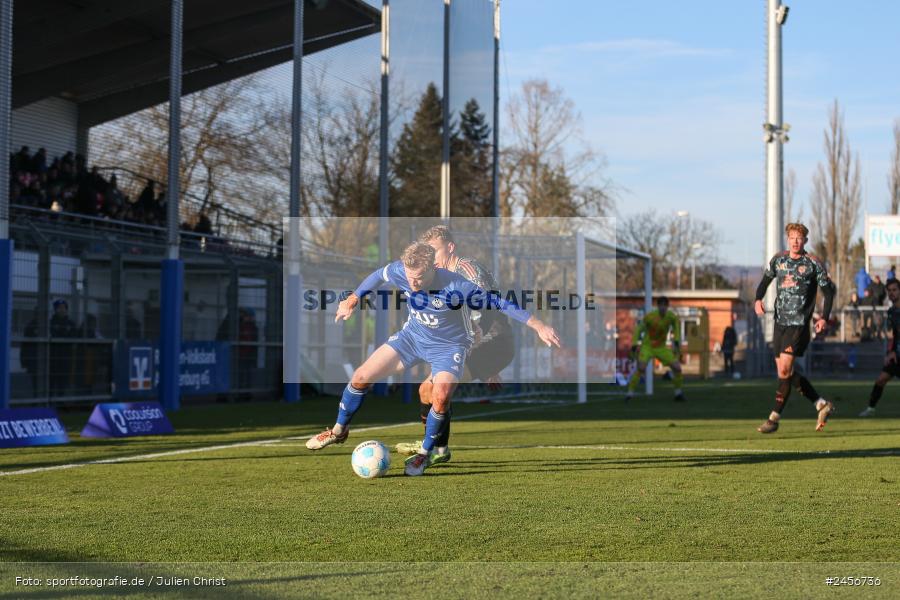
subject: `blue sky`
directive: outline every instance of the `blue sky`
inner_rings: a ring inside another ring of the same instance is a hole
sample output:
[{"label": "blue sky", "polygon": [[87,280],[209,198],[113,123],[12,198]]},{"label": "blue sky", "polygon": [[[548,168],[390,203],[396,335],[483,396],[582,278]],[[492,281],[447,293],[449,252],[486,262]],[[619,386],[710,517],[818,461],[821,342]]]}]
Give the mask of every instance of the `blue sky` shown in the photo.
[{"label": "blue sky", "polygon": [[[563,88],[582,114],[585,137],[608,158],[607,175],[623,189],[618,204],[622,216],[649,208],[665,211],[686,210],[717,225],[722,233],[721,259],[726,263],[755,265],[764,262],[764,150],[761,125],[765,118],[765,0],[612,2],[597,0],[503,0],[501,94],[504,101],[528,78],[544,78]],[[785,151],[785,170],[796,170],[798,187],[794,201],[807,205],[814,168],[822,158],[822,138],[829,106],[836,97],[842,105],[851,148],[861,156],[865,205],[870,213],[883,213],[887,204],[887,176],[892,145],[892,123],[900,117],[900,33],[900,2],[795,0],[783,32],[784,118],[793,127]],[[804,220],[809,221],[810,209],[804,206]]]}]

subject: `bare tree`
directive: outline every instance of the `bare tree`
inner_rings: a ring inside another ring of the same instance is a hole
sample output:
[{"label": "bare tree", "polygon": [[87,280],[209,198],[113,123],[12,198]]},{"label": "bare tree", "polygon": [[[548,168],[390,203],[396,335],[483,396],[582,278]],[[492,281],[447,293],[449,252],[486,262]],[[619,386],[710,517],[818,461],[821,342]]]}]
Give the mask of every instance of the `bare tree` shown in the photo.
[{"label": "bare tree", "polygon": [[813,189],[810,201],[814,237],[821,241],[815,246],[827,263],[837,284],[840,303],[844,303],[852,287],[851,256],[852,236],[858,222],[861,205],[861,182],[859,156],[852,155],[844,124],[844,118],[836,99],[829,113],[829,123],[824,133],[823,148],[825,155],[825,163],[819,163],[813,177]]},{"label": "bare tree", "polygon": [[888,179],[888,184],[891,214],[897,214],[900,209],[900,120],[895,122],[893,129],[894,139],[894,149],[891,155],[891,170]]},{"label": "bare tree", "polygon": [[[182,219],[192,220],[215,204],[257,218],[269,207],[257,176],[265,174],[272,166],[258,153],[265,128],[266,109],[258,93],[258,77],[251,75],[182,97],[182,145],[180,175],[182,190],[189,202],[182,202]],[[165,182],[168,174],[168,104],[160,104],[95,128],[91,133],[92,162],[103,166],[120,168],[135,174],[129,192],[136,195],[145,178]]]},{"label": "bare tree", "polygon": [[[322,70],[305,82],[308,95],[304,109],[301,205],[301,214],[323,216],[372,216],[377,214],[378,204],[379,101],[376,89],[343,91],[339,94],[329,87],[326,71]],[[277,164],[290,165],[291,135],[290,117],[291,103],[283,98],[269,113],[267,120],[267,136],[263,142],[264,154]],[[280,172],[283,188],[288,189],[290,171],[286,168]]]},{"label": "bare tree", "polygon": [[[665,214],[651,209],[619,220],[618,241],[624,246],[650,255],[654,268],[653,279],[654,287],[661,288],[689,287],[689,268],[695,264],[701,277],[708,277],[708,271],[717,261],[721,237],[711,222],[694,218],[686,220],[675,214]],[[619,281],[623,288],[637,286],[642,274],[629,272],[623,268]],[[677,267],[681,267],[682,281],[677,281]]]},{"label": "bare tree", "polygon": [[562,89],[553,87],[545,80],[531,80],[523,83],[521,91],[509,102],[508,111],[510,144],[503,150],[501,197],[501,215],[506,216],[514,215],[567,217],[574,216],[593,216],[609,214],[614,206],[610,184],[600,176],[606,164],[603,156],[589,146],[581,135],[581,119],[572,100],[566,97]]}]

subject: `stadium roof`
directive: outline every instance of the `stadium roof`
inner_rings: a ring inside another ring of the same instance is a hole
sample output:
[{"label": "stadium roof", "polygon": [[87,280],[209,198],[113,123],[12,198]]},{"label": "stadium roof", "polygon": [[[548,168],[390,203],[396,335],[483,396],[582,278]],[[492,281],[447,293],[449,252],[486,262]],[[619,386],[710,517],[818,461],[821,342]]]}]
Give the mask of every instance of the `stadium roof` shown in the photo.
[{"label": "stadium roof", "polygon": [[[13,65],[13,109],[50,97],[59,96],[78,103],[80,126],[89,127],[167,101],[170,39],[170,0],[30,0],[15,3]],[[190,93],[291,60],[294,0],[189,0],[184,3],[183,93]],[[308,54],[380,31],[380,11],[363,0],[306,0],[304,54]]]}]

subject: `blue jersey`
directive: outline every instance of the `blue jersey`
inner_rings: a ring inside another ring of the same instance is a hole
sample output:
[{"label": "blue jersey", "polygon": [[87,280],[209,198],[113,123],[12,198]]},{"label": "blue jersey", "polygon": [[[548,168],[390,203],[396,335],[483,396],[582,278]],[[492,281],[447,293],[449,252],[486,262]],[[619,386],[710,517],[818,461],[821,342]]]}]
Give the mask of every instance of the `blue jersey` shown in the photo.
[{"label": "blue jersey", "polygon": [[465,309],[467,303],[488,310],[500,310],[517,321],[526,322],[531,314],[504,300],[495,297],[492,306],[488,307],[488,292],[462,276],[448,270],[439,268],[435,269],[435,275],[427,290],[413,292],[407,280],[402,261],[395,261],[372,273],[354,293],[361,298],[368,292],[373,292],[384,285],[390,285],[404,292],[409,313],[404,329],[424,343],[436,343],[460,344],[470,347],[473,341],[469,319],[469,311]]}]

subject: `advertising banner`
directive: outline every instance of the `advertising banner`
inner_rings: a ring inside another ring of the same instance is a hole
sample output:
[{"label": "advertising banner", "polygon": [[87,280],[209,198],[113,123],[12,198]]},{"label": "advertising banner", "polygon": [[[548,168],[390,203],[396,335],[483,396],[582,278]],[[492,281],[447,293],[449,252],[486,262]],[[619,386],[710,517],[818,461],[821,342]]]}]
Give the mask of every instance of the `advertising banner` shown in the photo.
[{"label": "advertising banner", "polygon": [[900,215],[867,215],[865,225],[865,248],[868,256],[889,257],[900,256]]},{"label": "advertising banner", "polygon": [[159,435],[175,433],[173,428],[158,402],[137,402],[133,403],[104,403],[96,405],[86,425],[81,433],[82,437],[100,438],[115,437],[126,437],[146,435]]},{"label": "advertising banner", "polygon": [[[230,388],[230,344],[226,342],[204,341],[182,342],[179,377],[182,396],[207,395],[227,392]],[[159,381],[159,352],[157,343],[145,342],[123,343],[117,346],[115,369],[115,397],[123,399],[134,399],[155,397]]]},{"label": "advertising banner", "polygon": [[0,447],[4,448],[61,444],[69,443],[69,438],[54,409],[50,408],[32,408],[30,409],[14,409],[0,410]]}]

